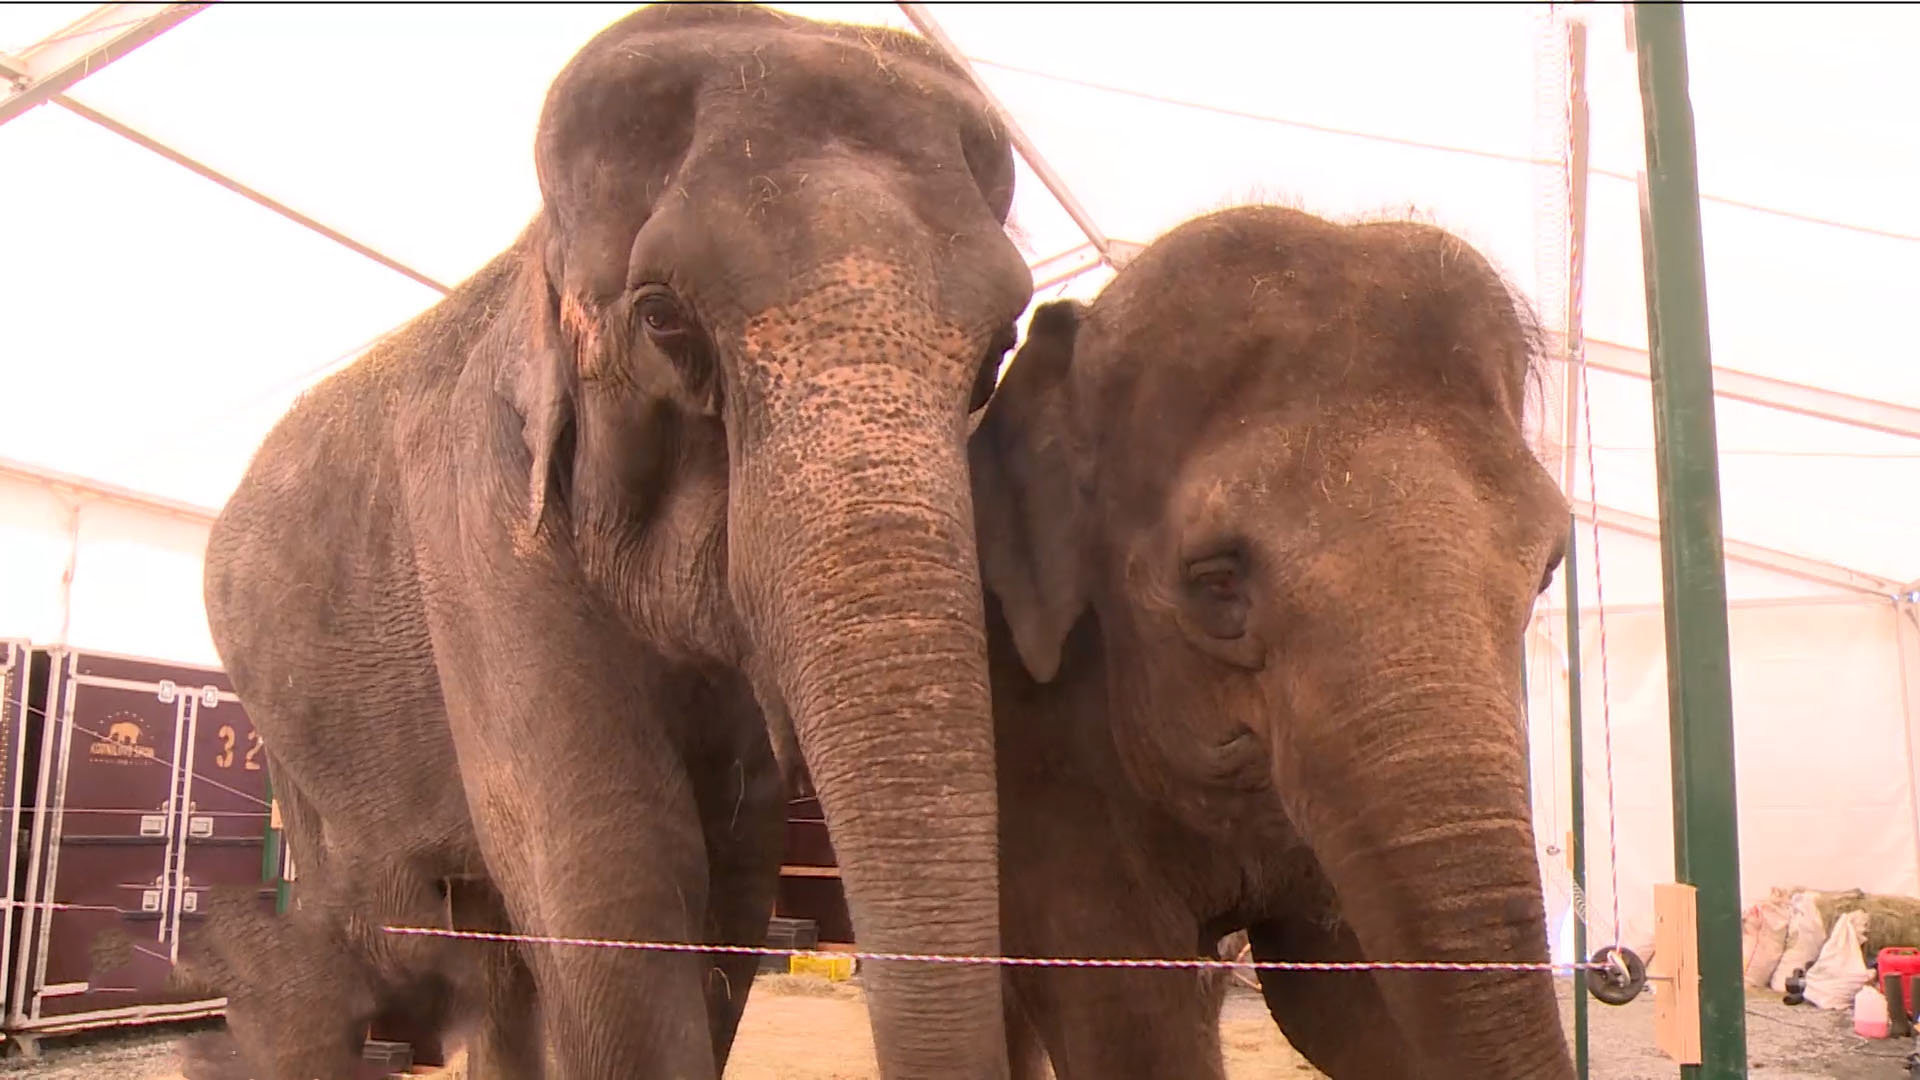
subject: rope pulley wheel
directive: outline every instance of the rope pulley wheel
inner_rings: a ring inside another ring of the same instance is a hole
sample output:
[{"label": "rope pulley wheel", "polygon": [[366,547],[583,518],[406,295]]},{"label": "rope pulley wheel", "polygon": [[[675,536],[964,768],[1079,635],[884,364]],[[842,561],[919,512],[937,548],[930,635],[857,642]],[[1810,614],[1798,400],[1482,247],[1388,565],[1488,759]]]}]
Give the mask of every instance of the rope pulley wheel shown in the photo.
[{"label": "rope pulley wheel", "polygon": [[1645,964],[1633,951],[1621,946],[1609,946],[1594,953],[1591,961],[1594,966],[1586,970],[1587,989],[1597,999],[1609,1005],[1617,1006],[1626,1004],[1636,998],[1645,987],[1647,982]]}]

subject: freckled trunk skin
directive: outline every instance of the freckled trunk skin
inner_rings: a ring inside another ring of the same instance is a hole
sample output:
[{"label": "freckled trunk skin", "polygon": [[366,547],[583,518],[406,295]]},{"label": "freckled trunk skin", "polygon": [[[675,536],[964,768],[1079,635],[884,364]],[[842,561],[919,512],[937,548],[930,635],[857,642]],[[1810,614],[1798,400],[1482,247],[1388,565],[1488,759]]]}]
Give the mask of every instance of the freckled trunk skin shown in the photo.
[{"label": "freckled trunk skin", "polygon": [[[1541,885],[1530,826],[1525,749],[1495,667],[1445,647],[1445,630],[1410,650],[1404,638],[1352,650],[1348,656],[1367,659],[1332,667],[1335,689],[1310,736],[1296,739],[1282,759],[1288,809],[1318,853],[1367,958],[1380,961],[1548,961]],[[1390,1009],[1421,1055],[1422,1075],[1510,1080],[1564,1080],[1573,1076],[1551,974],[1544,972],[1378,973]],[[1375,625],[1406,627],[1405,611]]]},{"label": "freckled trunk skin", "polygon": [[[833,837],[859,942],[863,949],[989,955],[998,954],[997,812],[982,606],[958,407],[913,387],[913,376],[874,364],[849,375],[845,368],[791,393],[791,411],[767,426],[772,435],[748,454],[734,485],[731,569],[792,720]],[[990,965],[865,964],[878,1059],[887,1078],[1006,1077],[1007,1071],[999,971]]]}]

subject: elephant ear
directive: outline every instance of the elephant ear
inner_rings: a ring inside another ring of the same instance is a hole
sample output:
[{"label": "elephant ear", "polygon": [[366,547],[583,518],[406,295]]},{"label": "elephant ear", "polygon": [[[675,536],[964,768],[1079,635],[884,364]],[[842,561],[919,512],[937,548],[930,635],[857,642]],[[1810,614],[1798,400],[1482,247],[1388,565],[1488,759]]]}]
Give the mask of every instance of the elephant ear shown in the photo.
[{"label": "elephant ear", "polygon": [[[526,528],[528,537],[537,536],[550,515],[566,515],[576,442],[577,400],[580,389],[579,367],[571,337],[563,327],[563,304],[568,302],[555,286],[556,278],[548,271],[553,261],[534,254],[529,259],[530,295],[526,299],[533,309],[532,323],[520,365],[509,373],[508,394],[522,417],[522,435],[531,459],[528,484]],[[548,255],[555,254],[550,241]]]},{"label": "elephant ear", "polygon": [[1029,321],[1028,338],[1011,363],[969,447],[982,577],[1000,603],[1024,666],[1037,681],[1049,683],[1057,674],[1065,639],[1087,602],[1085,542],[1089,509],[1080,475],[1082,464],[1075,451],[1070,378],[1076,337],[1085,306],[1070,300],[1042,305]]}]

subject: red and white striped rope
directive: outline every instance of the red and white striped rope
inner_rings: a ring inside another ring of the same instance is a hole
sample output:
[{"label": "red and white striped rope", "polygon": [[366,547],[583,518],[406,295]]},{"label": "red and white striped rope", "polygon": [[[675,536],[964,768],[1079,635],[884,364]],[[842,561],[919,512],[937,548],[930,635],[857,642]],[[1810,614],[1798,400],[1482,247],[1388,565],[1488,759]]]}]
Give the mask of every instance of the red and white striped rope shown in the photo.
[{"label": "red and white striped rope", "polygon": [[738,955],[815,957],[957,965],[989,965],[1035,967],[1225,970],[1252,968],[1258,970],[1332,972],[1376,971],[1511,972],[1545,971],[1560,974],[1611,969],[1611,965],[1587,961],[1574,963],[1478,961],[1445,962],[1441,961],[1415,962],[1381,961],[1339,962],[1239,960],[1195,958],[1070,958],[983,956],[866,951],[829,951],[721,944],[633,941],[613,939],[533,935],[407,926],[388,926],[383,929],[390,934],[507,943],[519,943],[682,953],[716,953]]}]

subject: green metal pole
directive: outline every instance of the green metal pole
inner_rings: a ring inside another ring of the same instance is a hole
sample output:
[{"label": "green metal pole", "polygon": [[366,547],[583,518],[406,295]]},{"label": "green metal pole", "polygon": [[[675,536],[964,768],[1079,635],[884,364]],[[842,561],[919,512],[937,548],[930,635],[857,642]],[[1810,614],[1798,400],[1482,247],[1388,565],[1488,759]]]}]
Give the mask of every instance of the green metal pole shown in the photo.
[{"label": "green metal pole", "polygon": [[283,830],[274,826],[271,811],[274,801],[270,770],[263,778],[263,790],[270,812],[263,845],[262,866],[262,882],[274,884],[276,896],[276,911],[282,913],[286,911],[288,896],[288,885],[282,874]]},{"label": "green metal pole", "polygon": [[273,792],[270,773],[263,777],[263,796],[269,807],[269,814],[264,834],[262,864],[262,880],[265,884],[274,882],[277,876],[280,845],[279,830],[272,824],[271,809],[273,798]]},{"label": "green metal pole", "polygon": [[[1580,609],[1577,567],[1578,516],[1573,517],[1563,567],[1566,597],[1570,780],[1571,821],[1570,854],[1577,902],[1573,949],[1574,959],[1581,961],[1588,959],[1585,843],[1584,754]],[[1587,1080],[1589,1069],[1588,987],[1585,978],[1573,978],[1574,1046],[1577,1077]]]},{"label": "green metal pole", "polygon": [[1736,790],[1725,577],[1705,275],[1692,111],[1689,97],[1683,14],[1680,5],[1635,2],[1632,10],[1645,130],[1647,167],[1642,210],[1656,466],[1659,489],[1674,816],[1676,878],[1697,888],[1702,1065],[1682,1067],[1682,1076],[1728,1080],[1747,1076],[1742,972]]}]

